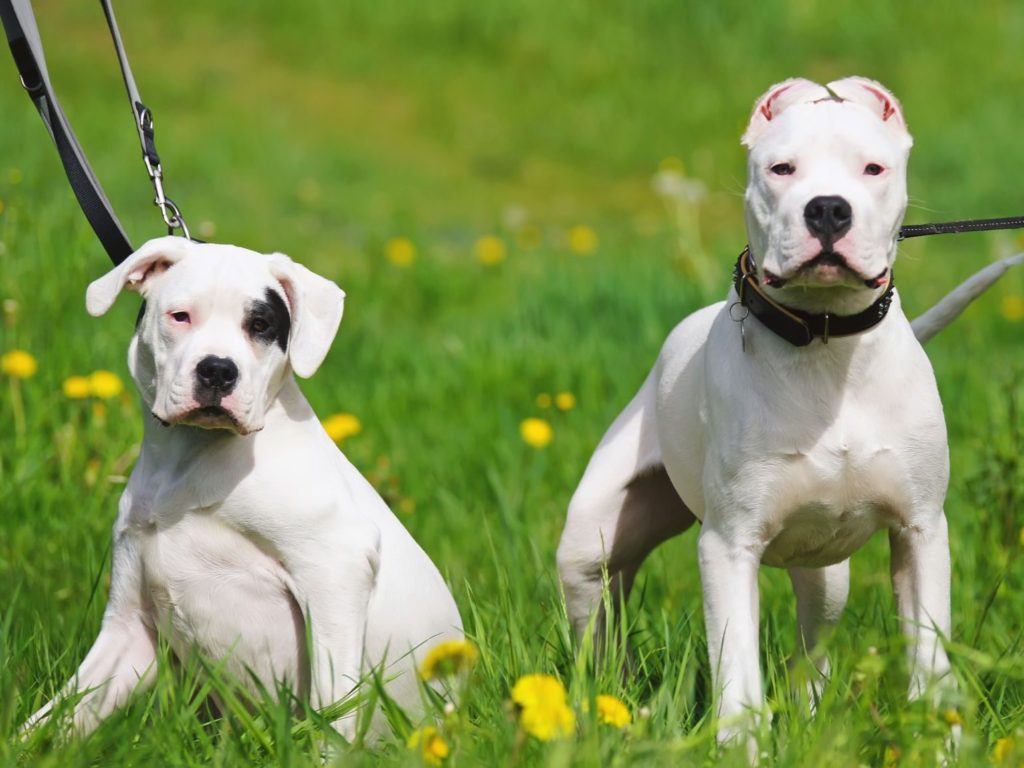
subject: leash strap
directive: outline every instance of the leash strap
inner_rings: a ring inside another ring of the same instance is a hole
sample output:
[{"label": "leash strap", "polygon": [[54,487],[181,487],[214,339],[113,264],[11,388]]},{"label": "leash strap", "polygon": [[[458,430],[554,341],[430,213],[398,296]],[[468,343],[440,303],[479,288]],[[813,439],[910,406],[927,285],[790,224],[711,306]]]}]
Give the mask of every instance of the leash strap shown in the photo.
[{"label": "leash strap", "polygon": [[8,43],[20,75],[22,84],[40,115],[56,147],[72,189],[86,217],[114,264],[119,264],[133,252],[131,244],[91,168],[64,114],[49,79],[39,33],[29,0],[0,0],[0,18],[6,31]]},{"label": "leash strap", "polygon": [[1024,216],[959,221],[944,223],[909,225],[901,227],[898,236],[898,240],[922,236],[994,230],[1024,228]]},{"label": "leash strap", "polygon": [[[88,221],[115,265],[125,260],[134,250],[71,128],[58,101],[46,68],[44,51],[30,0],[0,0],[0,17],[6,32],[9,45],[24,87],[40,115],[55,144],[72,189]],[[111,34],[128,94],[147,172],[155,191],[155,202],[171,235],[178,229],[185,238],[192,239],[184,218],[175,203],[165,195],[163,187],[163,169],[156,147],[152,112],[142,102],[130,67],[110,0],[100,0]]]},{"label": "leash strap", "polygon": [[155,192],[154,204],[159,208],[164,221],[168,228],[168,234],[174,234],[175,230],[181,230],[182,235],[188,239],[192,239],[186,223],[178,207],[170,198],[166,197],[163,187],[163,171],[161,161],[155,145],[154,123],[152,111],[142,102],[126,53],[110,0],[100,0],[109,27],[132,110],[133,120],[137,129],[144,163]]}]

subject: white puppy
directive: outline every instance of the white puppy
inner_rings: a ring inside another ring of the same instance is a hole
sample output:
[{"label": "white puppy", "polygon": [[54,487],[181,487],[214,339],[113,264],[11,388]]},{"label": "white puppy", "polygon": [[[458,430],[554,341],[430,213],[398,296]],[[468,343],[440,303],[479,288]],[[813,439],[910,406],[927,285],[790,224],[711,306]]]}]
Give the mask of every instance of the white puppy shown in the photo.
[{"label": "white puppy", "polygon": [[[879,528],[890,534],[893,584],[908,643],[912,697],[948,674],[949,663],[940,638],[950,632],[950,563],[943,506],[949,468],[943,412],[931,366],[918,340],[932,336],[1021,256],[990,267],[953,293],[912,329],[891,283],[897,236],[906,205],[905,168],[912,142],[896,99],[880,84],[857,77],[822,85],[794,79],[774,87],[758,101],[742,142],[749,148],[749,181],[745,198],[749,248],[738,264],[735,285],[727,300],[693,313],[671,332],[649,377],[601,441],[573,497],[557,556],[570,617],[581,634],[599,606],[604,568],[611,576],[615,595],[627,595],[643,558],[659,543],[701,521],[698,547],[709,652],[722,739],[735,732],[745,712],[763,707],[758,641],[758,569],[761,563],[788,569],[796,597],[801,649],[813,650],[823,632],[836,623],[848,596],[849,557]],[[826,657],[814,659],[823,676],[829,671]]]},{"label": "white puppy", "polygon": [[[84,693],[74,711],[74,728],[86,733],[153,678],[157,635],[163,635],[180,658],[196,652],[219,661],[244,685],[274,692],[281,681],[319,708],[344,698],[370,668],[382,668],[390,696],[413,713],[422,707],[415,662],[438,641],[462,637],[460,614],[439,572],[377,494],[328,437],[291,375],[311,377],[327,354],[342,316],[344,294],[337,286],[280,254],[264,255],[231,246],[192,243],[179,237],[153,239],[88,289],[87,308],[94,317],[107,311],[123,287],[141,293],[145,302],[129,352],[129,366],[147,412],[141,453],[123,494],[114,533],[110,595],[98,639],[60,696]],[[353,737],[357,720],[351,715],[334,723],[343,736]],[[53,708],[51,701],[28,721],[35,724]]]}]

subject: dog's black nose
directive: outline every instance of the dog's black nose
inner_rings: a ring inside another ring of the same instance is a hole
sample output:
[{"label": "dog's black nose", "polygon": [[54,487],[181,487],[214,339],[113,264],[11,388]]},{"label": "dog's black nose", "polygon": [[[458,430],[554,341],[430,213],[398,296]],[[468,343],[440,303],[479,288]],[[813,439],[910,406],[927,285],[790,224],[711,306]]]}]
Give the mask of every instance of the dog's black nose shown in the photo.
[{"label": "dog's black nose", "polygon": [[811,234],[820,240],[824,248],[830,249],[832,245],[850,229],[852,222],[852,209],[847,200],[839,196],[819,196],[814,198],[806,205],[804,213],[806,225]]},{"label": "dog's black nose", "polygon": [[236,365],[231,359],[211,355],[202,359],[196,367],[196,375],[199,382],[203,387],[222,395],[226,395],[231,392],[238,380],[238,369]]}]

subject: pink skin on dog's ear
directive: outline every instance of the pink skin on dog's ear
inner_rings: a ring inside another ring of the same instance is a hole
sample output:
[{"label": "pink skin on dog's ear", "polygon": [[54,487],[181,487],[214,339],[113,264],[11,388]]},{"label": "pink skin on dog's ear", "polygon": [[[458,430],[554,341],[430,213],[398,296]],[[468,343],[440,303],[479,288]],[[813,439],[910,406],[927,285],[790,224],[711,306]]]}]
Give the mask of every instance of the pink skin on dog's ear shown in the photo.
[{"label": "pink skin on dog's ear", "polygon": [[842,98],[861,104],[876,112],[884,122],[905,133],[909,131],[899,102],[891,92],[878,82],[863,77],[853,76],[829,83],[829,88]]},{"label": "pink skin on dog's ear", "polygon": [[186,256],[191,248],[191,242],[184,238],[176,236],[166,236],[148,241],[119,265],[115,266],[110,272],[89,284],[86,294],[86,308],[90,315],[99,316],[108,311],[121,291],[126,288],[135,292],[144,293],[149,281]]},{"label": "pink skin on dog's ear", "polygon": [[803,78],[793,78],[773,86],[757,100],[747,128],[740,142],[749,149],[753,147],[759,137],[767,127],[771,120],[775,119],[791,105],[829,96],[823,86]]}]

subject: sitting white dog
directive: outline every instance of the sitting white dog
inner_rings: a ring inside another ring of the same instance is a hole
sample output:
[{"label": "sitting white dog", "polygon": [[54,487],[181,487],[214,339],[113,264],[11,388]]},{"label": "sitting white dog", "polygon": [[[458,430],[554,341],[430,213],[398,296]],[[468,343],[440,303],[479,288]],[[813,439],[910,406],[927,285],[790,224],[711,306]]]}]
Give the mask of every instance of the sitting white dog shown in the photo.
[{"label": "sitting white dog", "polygon": [[[939,637],[950,634],[950,561],[943,505],[949,471],[944,415],[932,369],[921,346],[1024,254],[992,264],[910,326],[891,281],[898,234],[907,202],[905,169],[912,141],[895,97],[877,82],[850,77],[824,86],[799,78],[776,85],[757,102],[742,142],[750,149],[745,202],[749,249],[741,255],[729,299],[691,314],[672,331],[644,385],[602,439],[572,499],[557,556],[570,616],[580,634],[600,608],[603,572],[610,574],[615,595],[627,595],[643,559],[661,542],[701,521],[698,549],[708,644],[721,739],[737,732],[747,711],[760,712],[763,704],[758,635],[758,569],[761,563],[788,569],[796,597],[801,649],[815,650],[824,632],[838,621],[848,595],[849,557],[879,528],[889,532],[896,603],[908,641],[911,696],[918,696],[934,681],[948,682],[949,661]],[[815,659],[824,678],[829,668],[825,654]]]},{"label": "sitting white dog", "polygon": [[[342,317],[344,293],[334,284],[280,254],[265,255],[232,246],[193,243],[174,236],[149,241],[123,263],[88,287],[87,308],[94,317],[106,312],[124,287],[141,293],[145,301],[129,351],[129,367],[147,411],[141,454],[122,496],[114,533],[110,595],[97,641],[60,695],[83,694],[74,711],[74,729],[86,733],[154,678],[157,635],[164,635],[177,656],[198,652],[225,665],[241,684],[274,692],[280,682],[319,708],[343,699],[370,668],[382,669],[390,697],[412,713],[423,708],[415,664],[437,642],[463,637],[456,604],[437,569],[374,490],[329,439],[291,374],[311,377],[326,356]],[[334,723],[343,736],[354,737],[357,717],[349,715]],[[53,700],[28,720],[30,726],[51,712]]]}]

